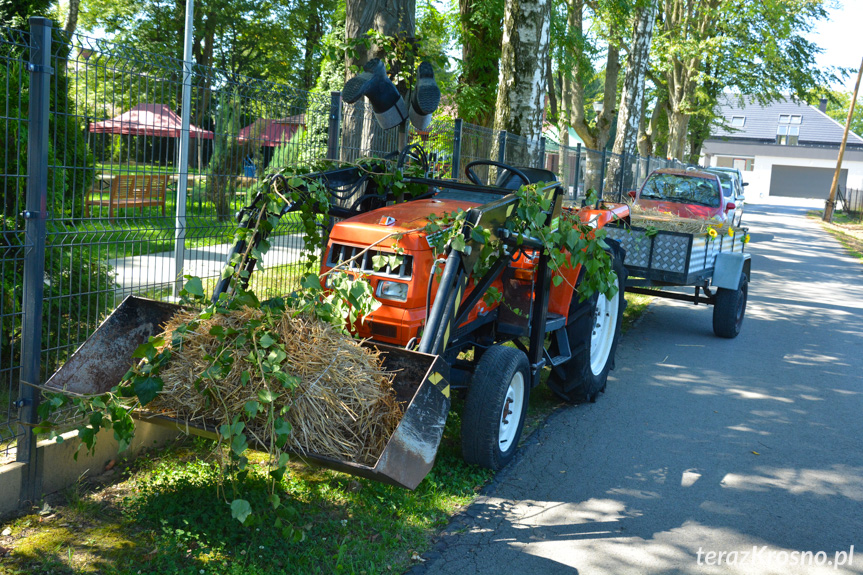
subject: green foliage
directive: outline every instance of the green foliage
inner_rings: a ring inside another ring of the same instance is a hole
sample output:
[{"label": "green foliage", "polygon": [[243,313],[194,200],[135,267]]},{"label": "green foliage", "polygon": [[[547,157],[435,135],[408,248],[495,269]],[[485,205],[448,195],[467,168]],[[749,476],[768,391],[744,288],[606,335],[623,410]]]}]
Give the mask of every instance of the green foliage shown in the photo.
[{"label": "green foliage", "polygon": [[[844,126],[847,120],[849,110],[853,92],[832,91],[827,94],[827,115],[839,123]],[[854,112],[852,116],[850,130],[857,135],[863,134],[863,98],[858,98],[854,108]]]},{"label": "green foliage", "polygon": [[[564,212],[558,220],[548,223],[548,215],[552,208],[552,196],[541,194],[536,183],[528,186],[523,186],[516,192],[519,202],[515,212],[507,221],[506,226],[517,239],[518,245],[522,245],[525,237],[540,243],[548,255],[550,268],[556,272],[575,269],[582,266],[586,273],[577,288],[582,301],[598,291],[610,298],[616,294],[615,278],[608,246],[604,240],[606,234],[603,229],[594,229],[579,219],[577,213]],[[467,212],[461,210],[439,216],[432,215],[422,231],[427,234],[428,240],[436,255],[442,254],[448,247],[469,256],[477,247],[480,251],[473,270],[474,277],[481,277],[499,257],[503,257],[503,245],[497,241],[491,241],[491,231],[472,226],[466,221]],[[483,296],[487,304],[500,301],[501,295],[496,290]],[[561,274],[556,274],[552,281],[558,286],[564,279]],[[595,191],[587,199],[588,204],[596,203]]]},{"label": "green foliage", "polygon": [[[195,3],[194,22],[193,55],[198,65],[226,70],[231,74],[285,83],[308,91],[314,86],[322,57],[321,40],[330,29],[332,17],[337,8],[337,0],[302,0],[293,3],[247,0],[205,0]],[[102,29],[119,41],[156,54],[177,58],[183,54],[184,4],[168,3],[151,0],[136,2],[128,0],[88,0],[82,7],[79,23],[81,29],[91,31]]]}]

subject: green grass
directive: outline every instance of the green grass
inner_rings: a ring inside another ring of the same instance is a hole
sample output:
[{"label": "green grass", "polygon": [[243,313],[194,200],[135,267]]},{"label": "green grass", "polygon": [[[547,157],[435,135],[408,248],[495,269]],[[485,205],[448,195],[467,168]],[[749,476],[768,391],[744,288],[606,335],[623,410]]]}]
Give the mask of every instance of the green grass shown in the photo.
[{"label": "green grass", "polygon": [[0,543],[15,550],[0,569],[9,574],[75,573],[133,574],[146,565],[144,572],[164,574],[207,574],[364,573],[401,572],[411,564],[413,555],[427,548],[430,535],[446,525],[450,516],[473,499],[477,491],[492,475],[489,471],[467,465],[461,460],[458,447],[459,418],[455,412],[449,419],[434,469],[414,492],[326,470],[294,465],[276,489],[285,504],[274,510],[267,502],[268,484],[262,473],[254,470],[242,483],[243,496],[251,502],[256,513],[243,525],[231,517],[228,503],[218,495],[220,488],[231,499],[233,485],[220,486],[221,475],[209,441],[191,440],[151,458],[138,458],[124,481],[83,496],[76,490],[66,496],[65,504],[48,516],[29,515],[6,524],[12,530],[11,541]]}]

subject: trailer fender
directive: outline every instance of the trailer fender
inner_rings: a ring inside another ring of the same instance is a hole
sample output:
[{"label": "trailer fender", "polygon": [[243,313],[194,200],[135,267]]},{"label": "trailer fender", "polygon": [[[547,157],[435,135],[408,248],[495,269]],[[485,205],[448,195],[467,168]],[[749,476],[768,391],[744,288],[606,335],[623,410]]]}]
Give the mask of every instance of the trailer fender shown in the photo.
[{"label": "trailer fender", "polygon": [[751,255],[747,253],[719,253],[716,257],[712,281],[712,285],[719,288],[731,289],[737,291],[741,273],[745,273],[748,281],[750,275]]}]

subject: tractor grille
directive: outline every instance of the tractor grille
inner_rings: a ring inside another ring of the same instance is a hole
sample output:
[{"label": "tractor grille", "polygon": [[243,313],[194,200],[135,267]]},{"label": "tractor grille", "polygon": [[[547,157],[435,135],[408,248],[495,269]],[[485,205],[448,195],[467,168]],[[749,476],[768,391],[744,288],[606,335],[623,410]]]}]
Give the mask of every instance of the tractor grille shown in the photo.
[{"label": "tractor grille", "polygon": [[[346,269],[350,271],[357,271],[371,275],[407,280],[412,278],[412,255],[401,255],[402,264],[394,269],[387,265],[382,268],[376,269],[373,262],[373,257],[378,255],[390,256],[394,253],[371,249],[347,264]],[[362,252],[364,248],[334,243],[329,251],[328,266],[334,267],[357,256]]]}]

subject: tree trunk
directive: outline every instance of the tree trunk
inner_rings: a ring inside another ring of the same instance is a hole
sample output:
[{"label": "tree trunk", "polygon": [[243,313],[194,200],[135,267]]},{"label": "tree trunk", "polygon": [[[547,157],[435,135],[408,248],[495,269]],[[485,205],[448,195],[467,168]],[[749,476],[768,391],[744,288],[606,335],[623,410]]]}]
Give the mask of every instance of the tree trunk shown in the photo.
[{"label": "tree trunk", "polygon": [[675,158],[683,160],[686,150],[686,138],[690,115],[677,110],[672,110],[669,116],[668,155],[671,158]]},{"label": "tree trunk", "polygon": [[65,32],[71,37],[76,32],[80,4],[80,0],[70,0],[69,8],[69,12],[66,23],[64,27]]},{"label": "tree trunk", "polygon": [[[416,0],[402,0],[395,2],[389,2],[382,0],[347,1],[346,13],[345,36],[346,40],[361,38],[370,30],[374,30],[386,36],[399,37],[409,40],[415,37]],[[363,97],[362,104],[357,103],[354,114],[345,114],[344,131],[347,135],[360,134],[359,151],[360,155],[392,151],[384,148],[390,145],[385,134],[378,130],[368,101]],[[369,51],[359,46],[355,55],[345,53],[345,66],[346,80],[356,75],[355,67],[363,65],[372,58],[380,58],[384,60],[386,56],[382,47],[372,45]],[[391,77],[397,71],[390,68],[389,72]]]},{"label": "tree trunk", "polygon": [[526,138],[529,142],[519,139],[517,145],[507,144],[508,161],[516,165],[532,165],[529,145],[531,140],[538,143],[542,130],[546,88],[545,66],[549,48],[550,0],[506,0],[501,53],[501,69],[499,77],[494,127],[496,131],[505,130],[509,133]]},{"label": "tree trunk", "polygon": [[656,13],[656,0],[652,0],[646,5],[638,8],[635,13],[633,39],[627,59],[626,71],[617,122],[617,127],[612,156],[607,173],[606,190],[621,185],[620,170],[627,170],[628,175],[624,176],[623,190],[618,190],[621,194],[632,187],[632,173],[622,161],[627,158],[632,158],[637,151],[638,133],[642,115],[645,79],[649,60],[649,55]]}]

